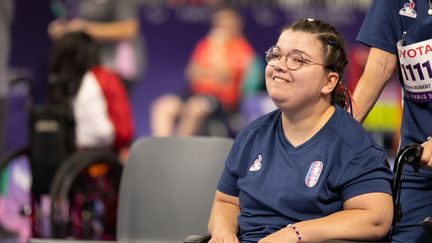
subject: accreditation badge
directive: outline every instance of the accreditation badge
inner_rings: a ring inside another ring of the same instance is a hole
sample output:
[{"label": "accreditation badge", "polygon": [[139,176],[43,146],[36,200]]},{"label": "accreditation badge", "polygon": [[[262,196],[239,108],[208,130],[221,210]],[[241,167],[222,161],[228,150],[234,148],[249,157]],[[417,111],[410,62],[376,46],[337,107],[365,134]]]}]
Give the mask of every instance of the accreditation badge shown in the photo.
[{"label": "accreditation badge", "polygon": [[404,96],[408,99],[415,102],[432,102],[432,69],[431,65],[432,57],[432,39],[431,39],[405,46],[403,46],[403,40],[399,41],[397,45],[401,71],[401,75],[403,79],[404,87],[405,91]]}]

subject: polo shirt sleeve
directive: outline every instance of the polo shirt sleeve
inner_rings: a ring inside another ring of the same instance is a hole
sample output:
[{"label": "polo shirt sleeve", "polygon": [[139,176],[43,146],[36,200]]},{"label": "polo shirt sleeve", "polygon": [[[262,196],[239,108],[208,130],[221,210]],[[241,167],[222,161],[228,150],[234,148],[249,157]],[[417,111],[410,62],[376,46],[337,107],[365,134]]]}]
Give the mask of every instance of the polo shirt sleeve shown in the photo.
[{"label": "polo shirt sleeve", "polygon": [[101,87],[98,82],[96,77],[93,72],[87,72],[84,76],[78,92],[73,102],[73,110],[75,118],[76,128],[76,143],[79,148],[92,147],[111,147],[115,137],[115,129],[109,117],[108,109],[108,105]]},{"label": "polo shirt sleeve", "polygon": [[218,184],[217,189],[219,191],[229,195],[239,197],[239,188],[237,187],[237,183],[238,175],[237,171],[239,160],[239,155],[240,151],[239,140],[241,139],[236,139],[225,162],[225,167]]},{"label": "polo shirt sleeve", "polygon": [[392,194],[391,185],[393,174],[391,170],[385,166],[386,153],[374,147],[370,147],[358,153],[346,167],[342,177],[342,200],[345,201],[353,197],[367,193],[378,192]]},{"label": "polo shirt sleeve", "polygon": [[397,24],[393,18],[392,11],[396,11],[394,7],[397,7],[396,3],[390,3],[390,1],[400,2],[393,0],[374,0],[364,20],[360,30],[357,37],[357,41],[361,42],[369,46],[378,48],[385,51],[395,54],[397,53],[397,49],[396,44],[398,40],[397,35],[394,30],[394,26]]}]

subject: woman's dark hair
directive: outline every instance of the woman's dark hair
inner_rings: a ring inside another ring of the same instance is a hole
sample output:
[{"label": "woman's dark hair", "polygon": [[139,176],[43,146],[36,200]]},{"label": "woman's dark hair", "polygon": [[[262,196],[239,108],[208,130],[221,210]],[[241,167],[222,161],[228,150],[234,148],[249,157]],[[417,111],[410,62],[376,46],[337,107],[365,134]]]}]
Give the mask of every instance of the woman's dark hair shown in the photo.
[{"label": "woman's dark hair", "polygon": [[55,41],[51,52],[51,56],[49,68],[49,82],[51,90],[49,95],[51,99],[60,99],[52,96],[75,96],[77,93],[81,84],[84,74],[94,66],[99,64],[99,56],[97,44],[95,42],[89,35],[83,32],[70,32]]},{"label": "woman's dark hair", "polygon": [[314,34],[322,43],[324,55],[324,65],[330,70],[339,74],[339,82],[332,92],[331,97],[331,103],[338,105],[346,109],[349,105],[349,94],[342,84],[342,80],[345,68],[348,62],[343,39],[340,33],[331,25],[323,21],[315,19],[301,19],[286,27],[282,30],[302,31]]}]

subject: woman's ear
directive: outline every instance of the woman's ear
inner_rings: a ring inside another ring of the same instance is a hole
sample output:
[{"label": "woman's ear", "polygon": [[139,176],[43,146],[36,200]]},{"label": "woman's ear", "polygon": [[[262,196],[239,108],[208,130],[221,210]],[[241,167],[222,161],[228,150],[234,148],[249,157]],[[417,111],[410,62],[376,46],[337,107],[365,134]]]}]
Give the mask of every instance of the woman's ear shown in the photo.
[{"label": "woman's ear", "polygon": [[337,85],[339,81],[339,74],[335,72],[329,72],[327,76],[327,79],[322,88],[322,93],[325,94],[330,94]]}]

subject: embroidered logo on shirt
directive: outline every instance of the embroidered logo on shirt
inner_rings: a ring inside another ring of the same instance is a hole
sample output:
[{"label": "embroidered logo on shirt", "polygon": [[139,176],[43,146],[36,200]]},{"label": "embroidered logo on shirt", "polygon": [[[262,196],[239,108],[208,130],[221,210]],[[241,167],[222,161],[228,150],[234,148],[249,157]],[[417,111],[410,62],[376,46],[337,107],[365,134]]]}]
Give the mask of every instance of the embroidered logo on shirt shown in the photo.
[{"label": "embroidered logo on shirt", "polygon": [[260,154],[259,154],[250,168],[249,171],[257,171],[261,169],[262,165],[261,163],[262,159],[262,155]]},{"label": "embroidered logo on shirt", "polygon": [[409,3],[405,3],[403,8],[399,11],[399,14],[405,16],[412,18],[416,18],[417,16],[417,14],[415,10],[414,11],[415,3],[412,1],[414,0],[410,0],[410,2]]},{"label": "embroidered logo on shirt", "polygon": [[316,161],[311,164],[311,165],[305,179],[305,183],[308,187],[312,188],[313,187],[317,184],[318,181],[323,168],[323,162],[321,161]]}]

